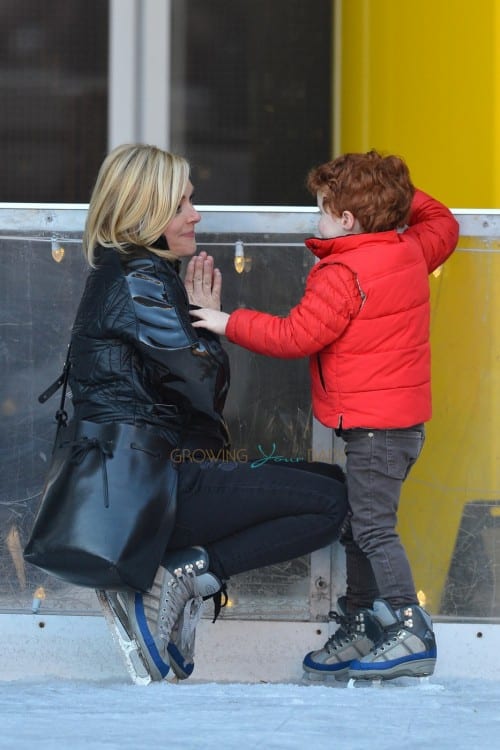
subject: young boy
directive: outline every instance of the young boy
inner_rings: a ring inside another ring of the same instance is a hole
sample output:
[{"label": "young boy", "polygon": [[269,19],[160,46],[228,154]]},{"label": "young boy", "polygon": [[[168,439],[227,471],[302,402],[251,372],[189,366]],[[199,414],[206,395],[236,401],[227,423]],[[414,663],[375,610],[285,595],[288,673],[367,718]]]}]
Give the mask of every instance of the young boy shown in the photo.
[{"label": "young boy", "polygon": [[421,451],[425,439],[424,424],[431,416],[429,320],[430,314],[428,275],[447,259],[457,244],[459,226],[447,207],[413,187],[407,166],[400,158],[372,152],[345,154],[310,171],[307,183],[320,208],[319,237],[306,240],[306,246],[320,259],[309,274],[303,299],[283,318],[241,308],[230,315],[211,309],[191,312],[201,320],[194,324],[227,336],[231,341],[260,354],[286,358],[309,356],[314,414],[320,422],[333,428],[345,442],[347,483],[350,511],[341,539],[346,551],[347,588],[334,615],[340,627],[320,650],[306,654],[303,665],[306,672],[359,679],[390,679],[404,675],[421,676],[434,673],[436,646],[430,616],[419,606],[409,562],[396,530],[398,507],[402,485]]}]

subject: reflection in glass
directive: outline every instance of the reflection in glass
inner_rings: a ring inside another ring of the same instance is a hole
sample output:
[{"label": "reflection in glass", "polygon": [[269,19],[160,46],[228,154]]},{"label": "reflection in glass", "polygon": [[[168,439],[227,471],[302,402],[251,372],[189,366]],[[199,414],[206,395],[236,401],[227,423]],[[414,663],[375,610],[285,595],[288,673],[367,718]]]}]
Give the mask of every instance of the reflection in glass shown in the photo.
[{"label": "reflection in glass", "polygon": [[0,98],[2,102],[2,117],[0,121],[0,158],[2,165],[2,180],[0,184],[0,200],[7,202],[86,202],[106,147],[107,127],[108,4],[107,0],[51,0],[45,3],[38,0],[3,0],[0,6]]},{"label": "reflection in glass", "polygon": [[315,0],[314,6],[299,0],[232,0],[172,0],[171,109],[171,146],[174,151],[186,154],[192,164],[198,202],[208,204],[265,205],[306,205],[312,202],[304,187],[305,175],[313,165],[324,162],[331,153],[331,82],[333,25],[331,0]]}]

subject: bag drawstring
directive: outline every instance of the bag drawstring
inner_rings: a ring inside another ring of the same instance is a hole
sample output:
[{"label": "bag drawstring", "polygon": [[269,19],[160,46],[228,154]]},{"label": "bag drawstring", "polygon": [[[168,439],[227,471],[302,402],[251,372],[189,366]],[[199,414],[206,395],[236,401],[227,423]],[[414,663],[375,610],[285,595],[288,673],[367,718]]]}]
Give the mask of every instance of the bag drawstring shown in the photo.
[{"label": "bag drawstring", "polygon": [[104,507],[109,508],[109,499],[108,482],[106,462],[106,458],[113,458],[112,442],[108,441],[102,441],[97,438],[91,438],[83,437],[78,440],[67,443],[71,446],[71,462],[74,464],[81,464],[90,451],[95,449],[99,451],[103,481],[104,501]]}]

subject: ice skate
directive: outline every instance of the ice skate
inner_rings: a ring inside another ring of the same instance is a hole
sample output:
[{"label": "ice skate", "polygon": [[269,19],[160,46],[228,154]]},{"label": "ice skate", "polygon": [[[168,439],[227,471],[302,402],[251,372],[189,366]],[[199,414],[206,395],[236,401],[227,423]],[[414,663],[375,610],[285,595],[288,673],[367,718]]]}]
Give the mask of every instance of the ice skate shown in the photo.
[{"label": "ice skate", "polygon": [[343,679],[347,677],[351,663],[369,653],[381,634],[381,627],[371,611],[367,609],[360,609],[353,613],[348,613],[346,607],[346,597],[340,597],[337,603],[339,612],[331,612],[329,616],[339,624],[339,628],[328,640],[322,649],[308,653],[303,662],[304,675],[308,680]]},{"label": "ice skate", "polygon": [[[142,653],[141,648],[132,630],[126,611],[126,604],[117,592],[96,590],[96,594],[106,621],[114,641],[117,645],[124,660],[126,668],[133,682],[138,685],[147,685],[151,683],[152,678],[148,664]],[[167,664],[167,673],[171,665]]]},{"label": "ice skate", "polygon": [[[221,593],[226,591],[224,585],[208,568],[209,561],[207,552],[201,547],[192,547],[187,549],[167,553],[163,563],[167,570],[169,576],[161,594],[163,602],[163,619],[160,623],[160,631],[165,639],[169,633],[167,650],[171,666],[178,679],[185,679],[192,674],[194,667],[194,652],[196,628],[202,615],[203,600],[214,597],[217,616],[220,605]],[[170,627],[171,622],[175,623]]]},{"label": "ice skate", "polygon": [[349,681],[364,680],[381,681],[404,677],[427,677],[433,674],[437,655],[436,643],[429,614],[416,604],[403,607],[395,611],[385,600],[376,599],[373,606],[373,614],[383,630],[381,636],[369,653],[351,663],[348,674]]},{"label": "ice skate", "polygon": [[[193,585],[194,575],[182,575],[180,571],[172,572],[160,565],[151,588],[147,593],[135,592],[119,592],[99,591],[98,596],[115,640],[120,648],[130,674],[135,684],[147,684],[152,681],[161,681],[166,678],[175,679],[178,674],[183,678],[188,677],[194,666],[189,663],[184,663],[181,653],[177,653],[175,644],[169,643],[170,635],[179,636],[188,629],[188,625],[191,621],[191,613],[198,613],[201,607],[202,600],[195,590]],[[171,666],[171,652],[176,666],[176,671]]]},{"label": "ice skate", "polygon": [[147,684],[152,681],[184,679],[190,676],[194,668],[194,648],[196,627],[201,617],[203,600],[214,597],[217,615],[220,608],[221,593],[225,591],[225,587],[214,574],[208,571],[208,555],[202,547],[193,547],[183,550],[169,553],[158,570],[151,588],[147,593],[96,591],[114,639],[121,650],[129,673],[136,684]]}]

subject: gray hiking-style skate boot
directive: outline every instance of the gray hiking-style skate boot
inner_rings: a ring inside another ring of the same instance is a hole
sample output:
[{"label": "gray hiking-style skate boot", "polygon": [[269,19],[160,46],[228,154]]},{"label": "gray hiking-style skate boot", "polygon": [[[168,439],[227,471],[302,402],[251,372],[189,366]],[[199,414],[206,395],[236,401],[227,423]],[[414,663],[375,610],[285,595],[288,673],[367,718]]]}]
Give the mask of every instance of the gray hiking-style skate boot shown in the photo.
[{"label": "gray hiking-style skate boot", "polygon": [[303,663],[303,668],[306,673],[322,678],[332,677],[337,678],[346,678],[351,664],[355,660],[360,658],[367,654],[381,635],[381,627],[369,609],[360,609],[353,613],[348,613],[346,607],[346,597],[340,597],[337,602],[338,612],[334,611],[329,613],[329,617],[337,622],[340,626],[328,640],[322,649],[308,653],[305,657]]},{"label": "gray hiking-style skate boot", "polygon": [[203,600],[213,597],[215,606],[215,620],[221,609],[225,586],[208,568],[208,554],[202,547],[190,547],[167,554],[156,574],[151,588],[147,593],[120,591],[96,591],[97,595],[113,637],[120,649],[130,676],[136,684],[147,684],[152,681],[175,678],[184,679],[190,675],[194,668],[193,658],[196,626],[200,620]]},{"label": "gray hiking-style skate boot", "polygon": [[367,655],[351,664],[349,671],[349,679],[386,680],[405,676],[414,677],[423,677],[433,674],[437,655],[436,643],[430,615],[417,604],[407,605],[395,611],[386,600],[376,599],[373,605],[373,614],[383,629],[382,635]]},{"label": "gray hiking-style skate boot", "polygon": [[185,679],[191,675],[194,668],[194,651],[196,627],[201,617],[203,601],[213,598],[215,610],[213,623],[227,600],[225,583],[219,580],[217,576],[208,570],[209,561],[207,552],[201,547],[192,547],[184,550],[174,551],[167,554],[164,559],[163,564],[176,575],[192,575],[193,567],[195,572],[195,586],[196,596],[187,601],[171,632],[167,649],[171,666],[176,675],[180,679]]},{"label": "gray hiking-style skate boot", "polygon": [[139,643],[153,680],[159,681],[166,677],[171,666],[177,678],[184,679],[190,676],[194,668],[193,658],[196,627],[201,617],[203,599],[216,596],[224,587],[217,577],[208,570],[208,554],[202,547],[194,547],[183,550],[174,551],[167,554],[158,570],[150,591],[146,593],[128,594],[127,613],[133,631]]}]

